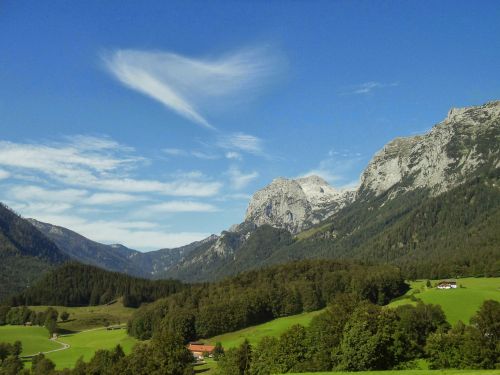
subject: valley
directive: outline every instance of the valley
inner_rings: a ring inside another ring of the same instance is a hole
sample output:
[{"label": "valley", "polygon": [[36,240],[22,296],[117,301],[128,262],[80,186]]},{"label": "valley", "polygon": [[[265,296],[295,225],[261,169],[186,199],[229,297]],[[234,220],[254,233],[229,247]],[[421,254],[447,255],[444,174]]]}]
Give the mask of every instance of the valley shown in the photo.
[{"label": "valley", "polygon": [[[80,373],[131,370],[131,374],[155,371],[156,366],[191,372],[193,357],[186,344],[195,341],[221,346],[224,352],[195,366],[194,371],[230,375],[243,365],[256,375],[315,371],[344,370],[352,371],[392,369],[394,374],[414,375],[429,368],[454,375],[452,368],[495,368],[500,336],[496,322],[500,317],[500,233],[497,228],[500,219],[500,101],[450,111],[447,117],[425,134],[392,140],[372,158],[362,175],[359,188],[336,190],[320,177],[278,178],[252,195],[243,221],[216,235],[179,247],[142,253],[122,245],[98,243],[66,228],[22,217],[5,205],[0,205],[0,323],[0,344],[14,366],[20,366],[20,357],[45,352],[46,356],[34,356],[32,365],[54,367],[55,371],[73,367]],[[437,290],[437,282],[455,277],[457,289]],[[57,340],[48,340],[49,332],[58,336]],[[18,353],[16,340],[22,343],[22,353]]]},{"label": "valley", "polygon": [[[138,309],[123,307],[122,299],[109,305],[101,305],[85,307],[71,307],[57,306],[53,307],[61,314],[64,310],[69,313],[69,319],[65,322],[59,320],[58,325],[61,333],[57,339],[58,343],[48,339],[48,332],[44,327],[34,326],[0,326],[1,341],[12,343],[19,339],[23,346],[22,356],[34,355],[39,352],[47,352],[62,348],[60,342],[69,345],[68,349],[48,353],[46,357],[55,363],[57,369],[72,368],[81,356],[85,361],[89,361],[97,350],[111,350],[117,345],[121,346],[125,354],[129,354],[138,340],[128,335],[125,324]],[[430,280],[432,287],[426,287],[427,280],[410,282],[410,289],[403,295],[394,299],[386,307],[395,308],[408,304],[416,304],[416,299],[441,306],[449,323],[455,325],[459,319],[468,324],[469,318],[476,313],[483,301],[490,299],[500,302],[500,278],[465,278],[457,280],[458,288],[454,290],[436,290],[437,280]],[[273,319],[268,322],[202,340],[207,344],[215,345],[219,341],[225,350],[234,349],[241,345],[246,338],[252,346],[257,346],[264,337],[279,338],[295,325],[308,326],[314,318],[322,314],[325,309]],[[421,374],[423,370],[403,370],[405,371],[369,372],[374,374],[413,375]],[[495,374],[495,372],[440,371],[425,372],[431,374]],[[205,368],[209,370],[208,374],[212,374],[217,367],[217,363],[207,358],[207,365],[196,366],[198,370]],[[49,306],[29,306],[32,311],[44,311]],[[106,329],[105,324],[118,329]],[[336,375],[345,373],[335,372],[328,374]],[[424,362],[419,366],[425,366]]]}]

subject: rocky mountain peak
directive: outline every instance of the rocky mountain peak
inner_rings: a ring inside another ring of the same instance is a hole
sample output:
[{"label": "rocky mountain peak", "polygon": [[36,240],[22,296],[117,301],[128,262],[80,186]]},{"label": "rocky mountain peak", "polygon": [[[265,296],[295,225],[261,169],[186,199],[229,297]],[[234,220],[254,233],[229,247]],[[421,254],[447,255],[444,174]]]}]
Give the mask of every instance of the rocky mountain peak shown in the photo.
[{"label": "rocky mountain peak", "polygon": [[248,207],[245,218],[245,222],[250,222],[258,226],[268,224],[274,227],[286,229],[292,233],[296,233],[330,216],[352,200],[352,193],[337,190],[328,184],[325,180],[318,176],[308,176],[297,179],[287,179],[282,177],[275,179],[268,185],[254,194]]},{"label": "rocky mountain peak", "polygon": [[394,139],[377,152],[362,175],[361,181],[360,194],[369,194],[380,195],[392,188],[392,195],[400,192],[424,188],[429,189],[433,195],[446,191],[461,182],[482,166],[490,163],[494,165],[499,163],[500,121],[500,101],[494,101],[481,106],[451,109],[444,120],[436,125],[428,132],[422,135]]}]

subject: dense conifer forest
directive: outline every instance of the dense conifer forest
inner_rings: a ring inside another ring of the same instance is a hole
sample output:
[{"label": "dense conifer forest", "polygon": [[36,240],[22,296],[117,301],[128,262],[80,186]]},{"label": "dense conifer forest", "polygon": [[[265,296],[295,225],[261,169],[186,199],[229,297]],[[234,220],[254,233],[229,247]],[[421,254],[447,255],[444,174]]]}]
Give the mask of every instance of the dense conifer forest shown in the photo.
[{"label": "dense conifer forest", "polygon": [[393,199],[387,200],[387,195],[394,194],[390,189],[385,195],[355,202],[333,218],[319,225],[318,230],[311,230],[308,237],[296,240],[290,245],[282,246],[264,261],[269,264],[305,258],[362,259],[369,262],[394,264],[399,267],[407,279],[425,278],[438,278],[472,276],[500,276],[500,232],[497,227],[500,220],[500,170],[496,169],[485,173],[438,196],[429,197],[429,192],[422,190],[406,193]]},{"label": "dense conifer forest", "polygon": [[74,306],[84,306],[105,304],[119,297],[123,297],[124,305],[128,307],[136,307],[145,302],[152,302],[160,298],[165,297],[182,290],[184,286],[181,282],[173,280],[152,280],[137,278],[121,273],[106,271],[93,266],[72,262],[57,268],[49,273],[34,285],[11,299],[10,305],[51,305]]},{"label": "dense conifer forest", "polygon": [[58,249],[56,245],[35,228],[34,226],[1,203],[0,204],[0,301],[8,295],[22,291],[25,287],[37,280],[40,276],[55,266],[70,259]]}]

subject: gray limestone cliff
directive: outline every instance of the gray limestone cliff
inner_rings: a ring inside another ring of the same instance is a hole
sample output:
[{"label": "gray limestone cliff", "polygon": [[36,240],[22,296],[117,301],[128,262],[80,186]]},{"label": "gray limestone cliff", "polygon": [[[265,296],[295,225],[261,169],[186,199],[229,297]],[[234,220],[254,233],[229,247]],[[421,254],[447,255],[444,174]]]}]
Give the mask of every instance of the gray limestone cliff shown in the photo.
[{"label": "gray limestone cliff", "polygon": [[381,149],[372,159],[362,175],[359,195],[380,195],[391,189],[392,196],[407,191],[423,188],[429,189],[433,196],[448,190],[464,181],[483,167],[499,168],[500,164],[500,101],[494,101],[481,106],[455,109],[450,110],[445,120],[435,126],[426,134],[402,138],[396,138]]},{"label": "gray limestone cliff", "polygon": [[351,202],[354,197],[353,191],[339,191],[332,187],[324,180],[317,176],[309,176],[304,178],[294,179],[277,178],[268,185],[254,194],[248,206],[245,218],[245,222],[259,226],[267,224],[277,228],[285,229],[295,234],[329,217]]}]

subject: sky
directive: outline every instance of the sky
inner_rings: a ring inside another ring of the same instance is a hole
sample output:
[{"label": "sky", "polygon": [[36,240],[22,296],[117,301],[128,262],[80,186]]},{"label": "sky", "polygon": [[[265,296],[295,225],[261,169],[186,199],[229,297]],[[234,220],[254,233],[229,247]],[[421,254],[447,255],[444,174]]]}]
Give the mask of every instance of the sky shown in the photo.
[{"label": "sky", "polygon": [[180,246],[222,231],[242,221],[251,195],[277,177],[295,178],[317,173],[337,189],[354,188],[371,157],[393,138],[423,133],[444,118],[450,108],[483,104],[500,98],[500,6],[498,1],[77,1],[40,1],[4,0],[0,2],[0,200],[22,215],[66,227],[101,243],[119,243],[143,251]]}]

